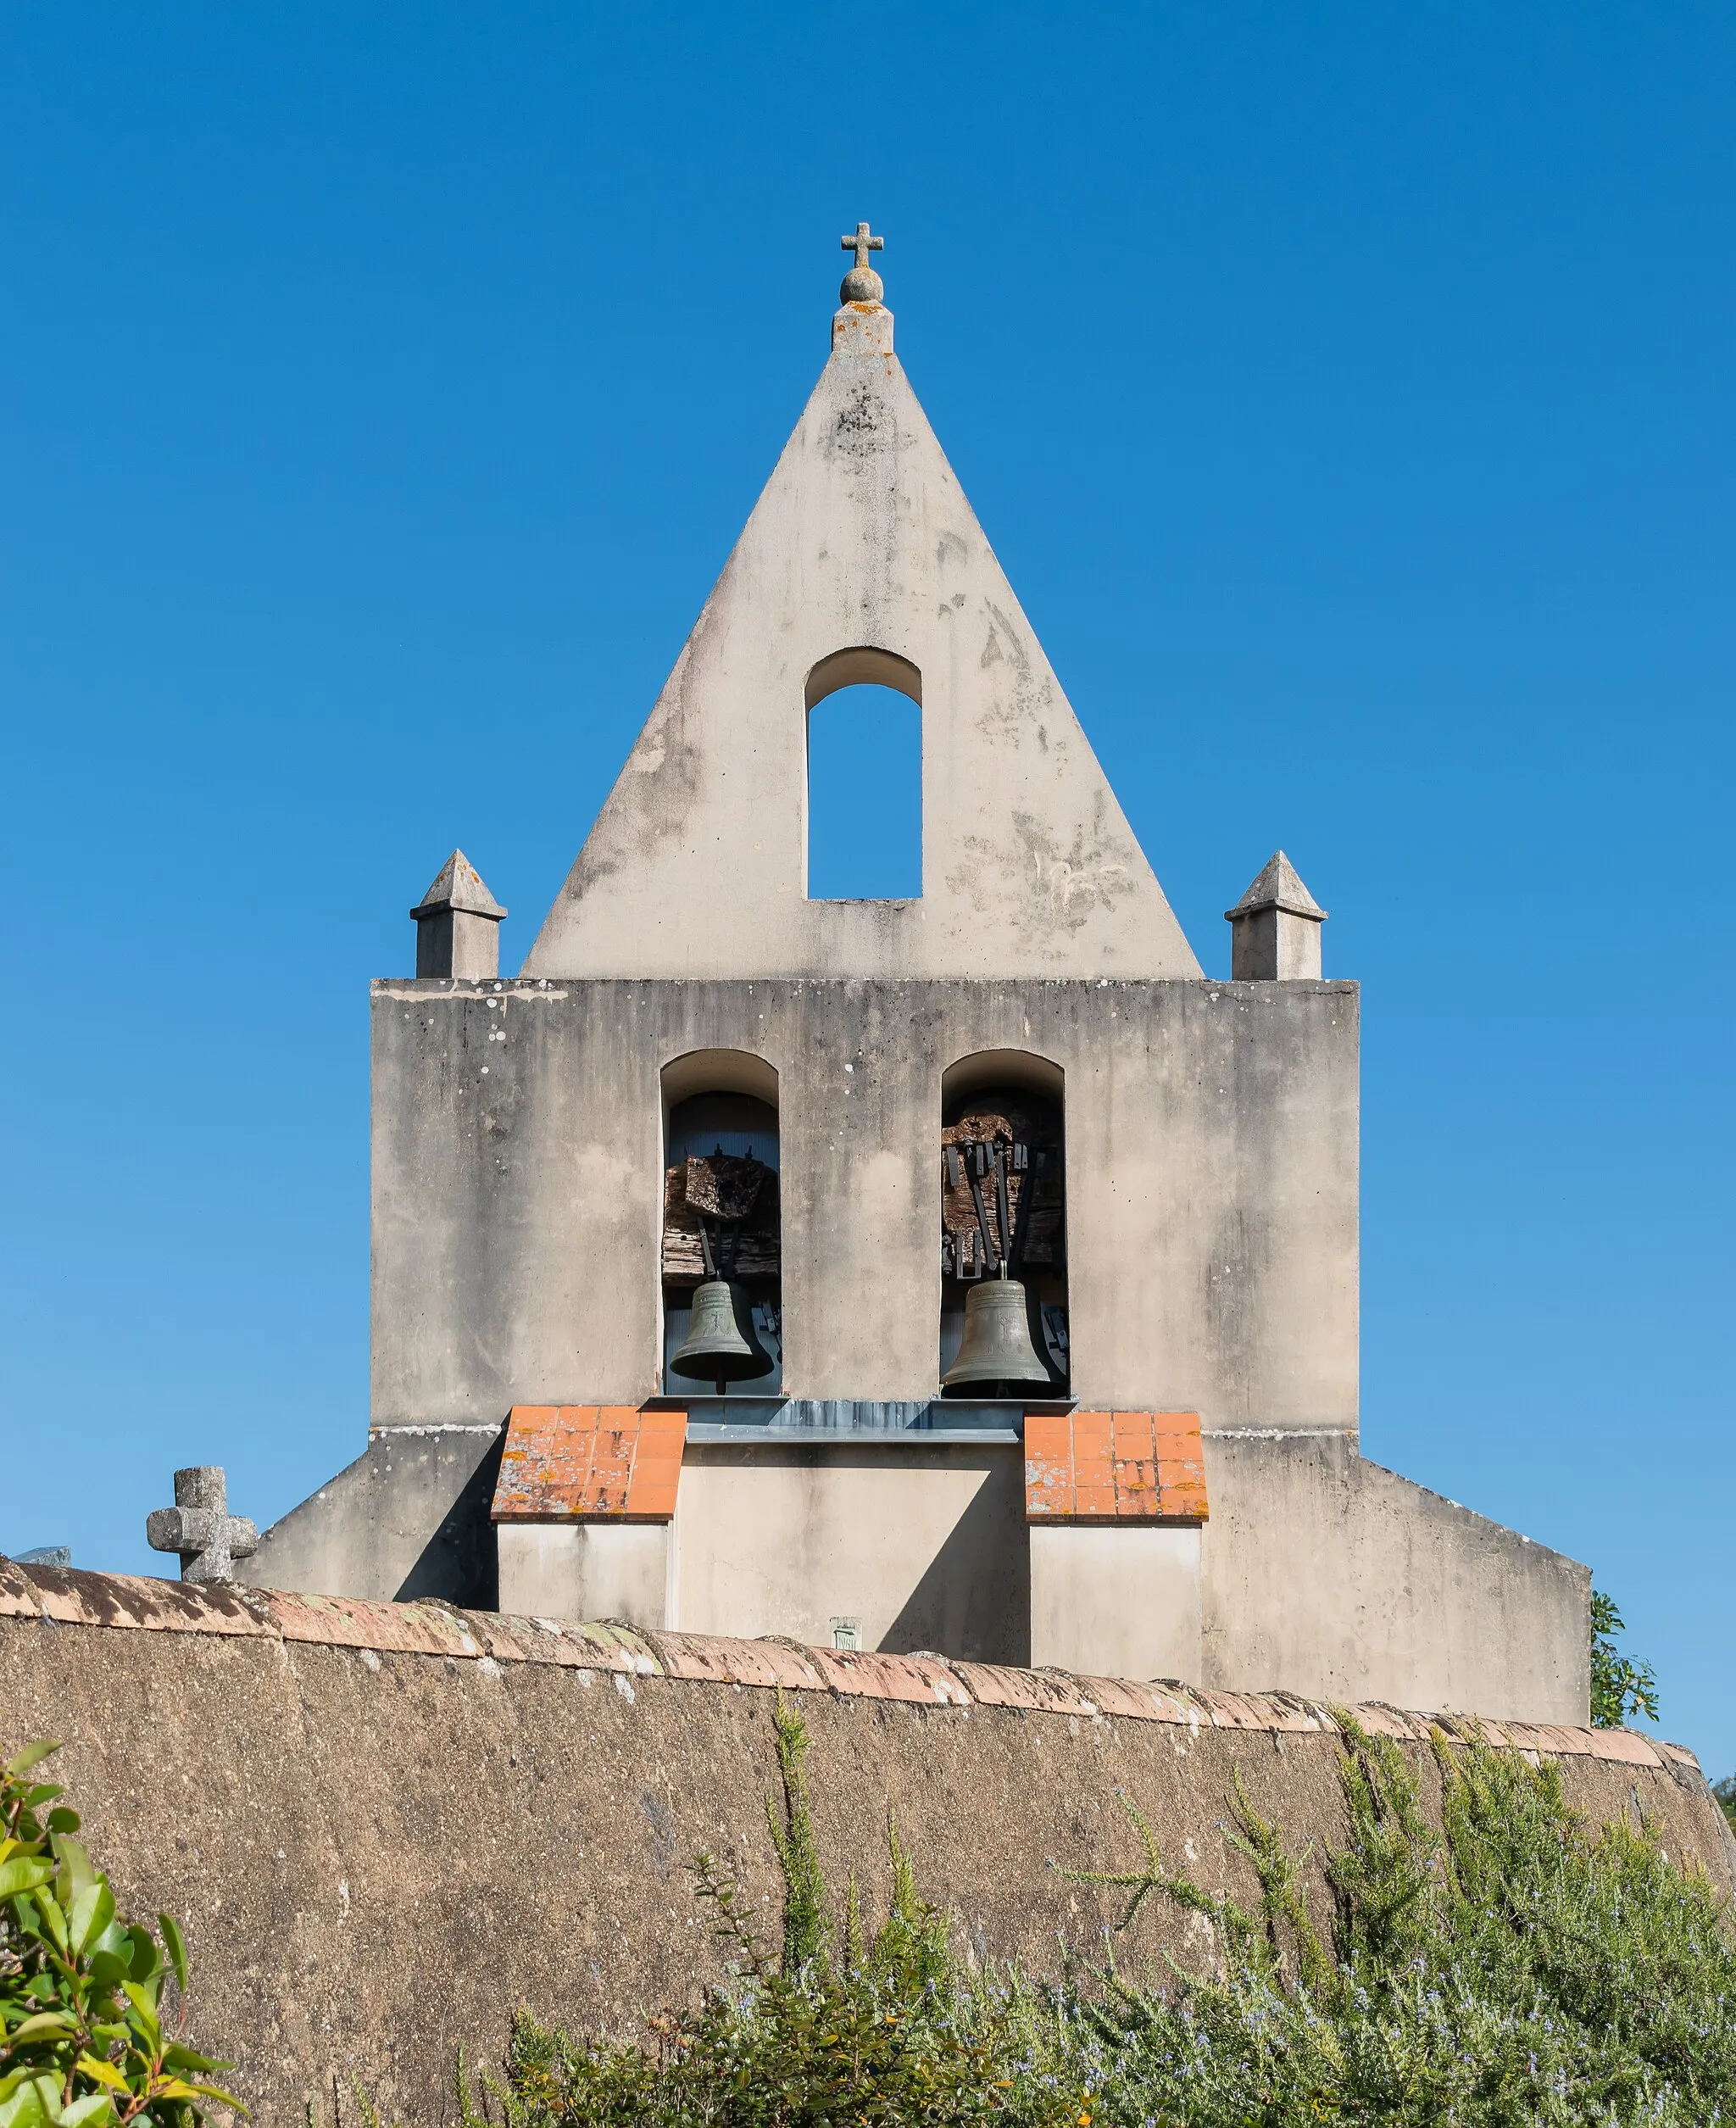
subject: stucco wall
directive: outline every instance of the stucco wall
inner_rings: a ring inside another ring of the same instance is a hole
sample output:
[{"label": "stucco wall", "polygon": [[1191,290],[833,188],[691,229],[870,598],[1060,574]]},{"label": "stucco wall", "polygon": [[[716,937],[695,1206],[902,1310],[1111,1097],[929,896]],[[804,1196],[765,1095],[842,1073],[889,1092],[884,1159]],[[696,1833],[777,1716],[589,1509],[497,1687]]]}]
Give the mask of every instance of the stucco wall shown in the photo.
[{"label": "stucco wall", "polygon": [[[835,1615],[859,1618],[864,1646],[1171,1676],[1228,1691],[1289,1690],[1329,1698],[1460,1706],[1520,1720],[1582,1724],[1589,1706],[1589,1568],[1360,1457],[1348,1435],[1210,1434],[1205,1441],[1212,1517],[1204,1530],[1151,1530],[1150,1559],[1121,1532],[1027,1528],[1017,1448],[689,1445],[674,1538],[639,1536],[636,1562],[586,1560],[580,1529],[502,1526],[498,1601],[506,1609],[827,1640]],[[261,1585],[407,1600],[423,1595],[489,1605],[498,1601],[487,1494],[496,1459],[471,1436],[385,1429],[366,1456],[269,1533],[242,1574]]]},{"label": "stucco wall", "polygon": [[[637,1626],[750,1636],[777,1635],[829,1646],[843,1624],[857,1636],[845,1645],[895,1652],[934,1650],[965,1659],[1021,1664],[1032,1659],[1032,1581],[1021,1451],[1012,1446],[805,1445],[785,1442],[759,1446],[711,1443],[687,1446],[675,1517],[670,1524],[504,1523],[498,1524],[501,1608],[565,1619],[617,1618]],[[1198,1668],[1197,1590],[1190,1667]]]},{"label": "stucco wall", "polygon": [[1118,1676],[1203,1682],[1201,1533],[1198,1528],[1131,1524],[1121,1527],[1075,1524],[1032,1526],[1029,1531],[1031,1597],[1030,1661],[1038,1667],[1076,1670],[1104,1668]]},{"label": "stucco wall", "polygon": [[1357,1382],[1357,993],[1349,983],[518,981],[380,983],[373,1002],[373,1423],[498,1423],[513,1402],[637,1402],[659,1386],[663,1066],[697,1050],[747,1050],[777,1071],[783,1233],[784,1384],[796,1396],[899,1400],[935,1394],[938,1351],[938,1134],[943,1072],[974,1052],[1010,1050],[1047,1060],[1065,1072],[1070,1298],[1075,1393],[1090,1407],[1199,1410],[1209,1425],[1355,1429]]},{"label": "stucco wall", "polygon": [[684,1631],[754,1636],[781,1633],[806,1642],[831,1643],[834,1618],[857,1619],[862,1647],[904,1652],[929,1648],[973,1660],[1018,1663],[1030,1661],[1030,1585],[1022,1452],[1016,1447],[748,1446],[715,1444],[689,1447],[683,1461],[675,1524],[674,1624]]},{"label": "stucco wall", "polygon": [[670,1623],[672,1532],[669,1523],[558,1524],[513,1522],[498,1524],[500,1607],[509,1612],[559,1619],[608,1618],[650,1625]]},{"label": "stucco wall", "polygon": [[[1088,1407],[1198,1410],[1206,1429],[1213,1518],[1199,1554],[1200,1628],[1127,1637],[1139,1598],[1084,1580],[1050,1602],[1034,1582],[1015,1482],[965,1485],[945,1450],[908,1451],[905,1505],[890,1515],[870,1496],[887,1451],[690,1448],[668,1581],[680,1626],[827,1637],[832,1616],[859,1616],[865,1644],[1017,1661],[1039,1645],[1086,1660],[1081,1619],[1116,1621],[1094,1660],[1206,1682],[1464,1704],[1532,1720],[1585,1717],[1585,1570],[1357,1458],[1357,989],[1347,983],[648,981],[381,982],[374,993],[374,1426],[370,1454],[267,1536],[248,1577],[274,1585],[488,1602],[493,1554],[479,1488],[496,1427],[514,1402],[638,1402],[658,1390],[665,1072],[679,1067],[683,1094],[724,1067],[692,1064],[698,1052],[750,1057],[779,1110],[785,1388],[794,1396],[922,1401],[937,1388],[938,1130],[945,1075],[973,1056],[1017,1055],[1060,1075],[1066,1136],[1070,1306],[1075,1391]],[[575,1574],[565,1611],[599,1610]]]},{"label": "stucco wall", "polygon": [[1578,1724],[1589,1719],[1589,1568],[1363,1458],[1348,1440],[1218,1436],[1205,1443],[1213,1518],[1204,1534],[1205,1678],[1231,1691],[1281,1688],[1320,1696],[1384,1699],[1400,1704],[1461,1706],[1527,1720]]},{"label": "stucco wall", "polygon": [[374,1437],[363,1454],[261,1535],[259,1551],[239,1565],[242,1578],[263,1585],[406,1602],[430,1596],[492,1608],[498,1602],[497,1548],[489,1509],[500,1460],[500,1427],[481,1423],[432,1428],[397,1427]]},{"label": "stucco wall", "polygon": [[[1069,1945],[1089,1950],[1112,1907],[1049,1865],[1119,1866],[1132,1858],[1118,1788],[1146,1808],[1171,1858],[1248,1897],[1247,1875],[1221,1834],[1232,1769],[1296,1842],[1341,1836],[1336,1742],[1324,1711],[1301,1703],[1154,1693],[1099,1680],[733,1642],[566,1629],[429,1606],[350,1606],[0,1565],[0,1750],[42,1735],[66,1740],[54,1765],[128,1908],[180,1917],[192,1950],[194,2041],[240,2063],[232,2081],[264,2128],[299,2128],[305,2104],[359,2077],[392,2119],[449,2120],[455,2051],[497,2057],[512,2008],[621,2032],[718,1975],[716,1948],[685,1866],[704,1847],[737,1869],[750,1903],[776,1912],[762,1800],[774,1780],[768,1686],[782,1678],[810,1725],[815,1824],[833,1882],[854,1867],[871,1906],[886,1897],[885,1815],[894,1809],[924,1892],[955,1909],[960,1940],[976,1953],[1052,1973]],[[1510,1730],[1507,1741],[1561,1753],[1570,1796],[1596,1819],[1644,1808],[1672,1855],[1728,1875],[1727,1834],[1692,1758],[1622,1733]],[[1435,1792],[1423,1723],[1372,1708],[1366,1719],[1399,1736]],[[1152,1912],[1148,1931],[1121,1949],[1131,1964],[1185,1941],[1171,1918]]]}]

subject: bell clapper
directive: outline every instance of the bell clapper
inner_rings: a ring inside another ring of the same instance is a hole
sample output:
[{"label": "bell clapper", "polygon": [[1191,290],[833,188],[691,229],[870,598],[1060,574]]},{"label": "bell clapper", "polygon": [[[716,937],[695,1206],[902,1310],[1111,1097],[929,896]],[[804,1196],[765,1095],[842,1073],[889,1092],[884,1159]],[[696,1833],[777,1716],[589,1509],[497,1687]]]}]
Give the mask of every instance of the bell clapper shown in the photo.
[{"label": "bell clapper", "polygon": [[1034,1192],[1028,1149],[1015,1140],[1010,1149],[1009,1160],[1012,1167],[1024,1173],[1007,1251],[1007,1261],[1010,1267],[1022,1267],[1025,1242],[1028,1229],[1028,1217]]},{"label": "bell clapper", "polygon": [[976,1156],[966,1167],[972,1199],[983,1245],[986,1269],[993,1269],[1001,1259],[992,1234],[985,1208],[981,1181],[980,1156],[983,1148],[973,1148]]}]

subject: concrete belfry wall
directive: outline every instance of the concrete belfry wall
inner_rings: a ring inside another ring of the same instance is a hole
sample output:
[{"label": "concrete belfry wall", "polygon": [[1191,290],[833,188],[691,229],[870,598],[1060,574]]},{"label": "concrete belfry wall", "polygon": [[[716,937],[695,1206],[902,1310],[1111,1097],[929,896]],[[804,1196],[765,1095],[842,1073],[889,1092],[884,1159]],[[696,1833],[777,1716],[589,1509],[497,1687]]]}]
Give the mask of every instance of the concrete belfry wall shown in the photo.
[{"label": "concrete belfry wall", "polygon": [[776,1069],[782,1174],[785,1390],[798,1397],[932,1398],[938,1378],[939,1124],[943,1073],[977,1051],[1015,1050],[1059,1065],[1066,1075],[1073,1392],[1091,1407],[1199,1410],[1208,1425],[1355,1432],[1357,1380],[1357,990],[1349,983],[534,981],[494,983],[383,982],[373,986],[373,1425],[498,1423],[513,1402],[637,1402],[658,1387],[662,1067],[694,1050],[740,1050]]},{"label": "concrete belfry wall", "polygon": [[[230,2082],[264,2128],[300,2128],[310,2098],[325,2118],[356,2079],[391,2120],[450,2121],[455,2056],[498,2061],[517,2005],[581,2031],[638,2032],[644,2016],[721,1977],[716,1946],[685,1865],[703,1847],[737,1873],[748,1907],[776,1912],[763,1800],[775,1783],[770,1688],[782,1684],[810,1725],[814,1818],[832,1884],[857,1871],[870,1912],[884,1910],[887,1812],[894,1810],[922,1892],[954,1912],[959,1940],[976,1955],[1053,1974],[1069,1948],[1091,1954],[1117,1904],[1048,1866],[1121,1867],[1134,1860],[1118,1789],[1147,1811],[1169,1858],[1246,1901],[1252,1886],[1221,1830],[1234,1773],[1296,1846],[1343,1836],[1337,1741],[1327,1711],[1299,1701],[1161,1690],[1049,1674],[513,1619],[428,1605],[371,1605],[0,1565],[0,1752],[44,1735],[65,1740],[52,1765],[128,1912],[175,1914],[191,1947],[192,2042],[239,2064]],[[1570,1799],[1595,1821],[1643,1808],[1672,1858],[1732,1883],[1729,1835],[1690,1754],[1628,1734],[1494,1726],[1493,1741],[1559,1754]],[[1368,1707],[1365,1724],[1399,1739],[1433,1808],[1438,1793],[1426,1719]],[[1178,1919],[1154,1908],[1118,1953],[1136,1969],[1161,1949],[1189,1950]]]}]

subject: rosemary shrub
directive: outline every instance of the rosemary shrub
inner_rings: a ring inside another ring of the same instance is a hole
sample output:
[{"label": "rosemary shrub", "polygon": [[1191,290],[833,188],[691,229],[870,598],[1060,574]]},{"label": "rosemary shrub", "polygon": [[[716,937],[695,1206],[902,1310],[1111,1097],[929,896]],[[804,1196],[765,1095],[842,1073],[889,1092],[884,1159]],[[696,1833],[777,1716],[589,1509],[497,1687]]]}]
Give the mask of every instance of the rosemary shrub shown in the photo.
[{"label": "rosemary shrub", "polygon": [[1346,1722],[1340,1769],[1349,1835],[1322,1854],[1319,1888],[1237,1780],[1226,1835],[1250,1863],[1260,1898],[1250,1910],[1167,1867],[1149,1820],[1124,1797],[1140,1857],[1128,1869],[1077,1874],[1126,1897],[1120,1928],[1152,1899],[1200,1916],[1212,1947],[1199,1969],[1127,1974],[1108,1954],[1098,1969],[1059,1985],[973,1970],[954,1950],[947,1919],[920,1897],[893,1825],[891,1911],[870,1933],[853,1878],[836,1897],[826,1886],[809,1819],[801,1720],[779,1701],[775,1715],[782,1793],[766,1806],[784,1886],[781,1946],[764,1945],[711,1858],[695,1861],[698,1894],[715,1906],[730,1975],[688,2014],[653,2017],[643,2044],[569,2036],[520,2014],[503,2075],[459,2086],[465,2128],[866,2128],[993,2121],[1022,2128],[1294,2128],[1324,2121],[1463,2128],[1736,2128],[1736,1958],[1724,1904],[1705,1878],[1673,1866],[1644,1823],[1591,1827],[1566,1804],[1556,1767],[1502,1751],[1436,1744],[1445,1804],[1438,1830],[1422,1811],[1416,1777],[1395,1746]]}]

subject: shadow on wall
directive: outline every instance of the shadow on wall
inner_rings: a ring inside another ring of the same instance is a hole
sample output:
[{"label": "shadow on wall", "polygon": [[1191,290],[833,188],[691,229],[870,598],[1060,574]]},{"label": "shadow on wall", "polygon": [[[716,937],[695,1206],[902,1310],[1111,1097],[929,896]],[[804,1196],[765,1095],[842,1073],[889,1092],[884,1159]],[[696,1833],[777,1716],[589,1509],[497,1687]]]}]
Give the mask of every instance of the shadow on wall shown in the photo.
[{"label": "shadow on wall", "polygon": [[491,1508],[504,1444],[504,1432],[490,1445],[440,1524],[394,1592],[394,1600],[406,1602],[424,1598],[437,1598],[470,1608],[493,1610],[499,1605],[498,1557]]},{"label": "shadow on wall", "polygon": [[1028,1544],[1006,1541],[1010,1528],[1022,1535],[1025,1514],[1022,1458],[1009,1457],[994,1465],[880,1641],[880,1652],[899,1654],[943,1651],[955,1659],[1027,1667],[1030,1660],[1030,1558]]}]

